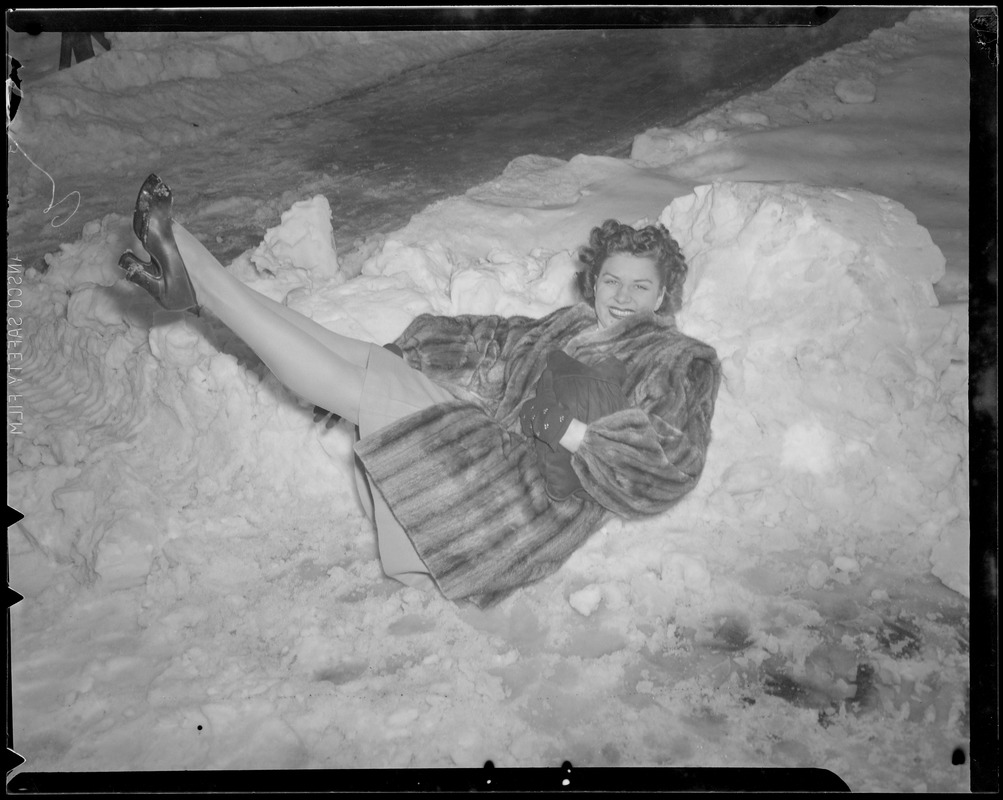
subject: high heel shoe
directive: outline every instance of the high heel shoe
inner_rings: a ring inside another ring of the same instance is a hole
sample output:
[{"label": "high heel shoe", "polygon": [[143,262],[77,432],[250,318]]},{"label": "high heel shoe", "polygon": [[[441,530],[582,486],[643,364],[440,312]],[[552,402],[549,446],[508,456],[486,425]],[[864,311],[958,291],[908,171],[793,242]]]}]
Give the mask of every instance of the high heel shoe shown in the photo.
[{"label": "high heel shoe", "polygon": [[194,289],[173,235],[171,224],[172,194],[170,189],[156,174],[151,174],[142,185],[137,199],[133,220],[133,229],[137,237],[150,255],[150,261],[144,262],[128,249],[121,257],[118,265],[127,272],[126,279],[140,286],[150,293],[161,306],[169,310],[182,310],[193,309],[197,315],[199,310]]}]

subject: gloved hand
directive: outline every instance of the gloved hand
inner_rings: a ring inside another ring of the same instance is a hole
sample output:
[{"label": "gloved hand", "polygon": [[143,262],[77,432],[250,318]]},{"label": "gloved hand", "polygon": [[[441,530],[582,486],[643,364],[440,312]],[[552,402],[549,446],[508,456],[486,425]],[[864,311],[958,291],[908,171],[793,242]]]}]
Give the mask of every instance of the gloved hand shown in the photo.
[{"label": "gloved hand", "polygon": [[552,450],[556,450],[562,438],[570,425],[573,416],[568,407],[559,401],[555,393],[553,371],[548,367],[544,371],[538,381],[534,397],[525,402],[520,412],[520,418],[523,434],[527,436],[533,436],[545,443]]},{"label": "gloved hand", "polygon": [[[588,496],[572,466],[572,453],[557,445],[573,418],[588,424],[606,415],[627,407],[629,402],[622,389],[626,376],[625,365],[612,356],[590,366],[580,362],[560,350],[549,354],[547,368],[539,379],[536,396],[525,403],[520,414],[523,434],[536,436],[535,448],[548,495],[555,500],[561,501],[572,495]],[[552,444],[537,433],[537,428],[550,435]]]},{"label": "gloved hand", "polygon": [[326,417],[328,418],[325,424],[325,429],[329,429],[336,425],[342,418],[338,415],[319,406],[314,406],[314,422],[317,423]]}]

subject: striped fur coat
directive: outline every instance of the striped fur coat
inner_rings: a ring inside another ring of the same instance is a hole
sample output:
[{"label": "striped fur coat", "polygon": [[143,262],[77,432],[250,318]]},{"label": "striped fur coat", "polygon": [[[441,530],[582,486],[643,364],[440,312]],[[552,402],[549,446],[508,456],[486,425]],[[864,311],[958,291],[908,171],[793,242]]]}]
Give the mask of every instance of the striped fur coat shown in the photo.
[{"label": "striped fur coat", "polygon": [[[679,333],[672,318],[641,313],[599,330],[594,310],[584,302],[540,318],[487,316],[418,316],[396,341],[408,364],[447,388],[457,399],[421,410],[360,440],[355,451],[444,594],[452,600],[468,599],[483,607],[494,604],[519,587],[549,576],[611,516],[636,517],[663,512],[697,484],[711,436],[710,426],[720,379],[720,367],[714,348]],[[556,503],[547,495],[532,441],[521,433],[519,410],[524,400],[533,394],[549,352],[558,348],[588,365],[612,355],[624,362],[628,374],[623,389],[632,406],[592,422],[571,462],[591,500],[574,497]]]}]

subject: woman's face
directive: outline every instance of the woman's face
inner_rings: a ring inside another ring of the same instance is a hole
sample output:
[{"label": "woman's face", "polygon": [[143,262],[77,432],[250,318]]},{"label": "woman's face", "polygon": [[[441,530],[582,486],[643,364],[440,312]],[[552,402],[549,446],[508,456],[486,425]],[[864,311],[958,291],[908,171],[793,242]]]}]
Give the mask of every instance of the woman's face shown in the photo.
[{"label": "woman's face", "polygon": [[637,256],[627,253],[614,253],[605,260],[595,283],[595,310],[600,326],[604,328],[635,313],[656,310],[661,303],[665,292],[655,262],[652,258]]}]

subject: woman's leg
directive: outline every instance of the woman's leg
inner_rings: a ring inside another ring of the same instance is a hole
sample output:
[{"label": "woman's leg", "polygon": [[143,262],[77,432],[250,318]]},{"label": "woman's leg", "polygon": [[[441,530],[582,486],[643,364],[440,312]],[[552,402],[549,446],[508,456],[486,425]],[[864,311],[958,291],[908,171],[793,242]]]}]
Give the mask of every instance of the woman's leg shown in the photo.
[{"label": "woman's leg", "polygon": [[[199,301],[248,344],[284,385],[314,404],[334,412],[363,428],[364,435],[397,419],[432,404],[453,399],[449,393],[420,374],[405,371],[406,378],[392,368],[379,366],[385,358],[396,367],[398,358],[371,344],[332,332],[304,316],[250,289],[225,270],[206,248],[182,226],[174,222],[173,233]],[[384,499],[374,492],[379,551],[385,574],[410,587],[435,588],[434,581]],[[377,392],[386,401],[377,409],[360,409],[361,395],[367,379],[377,382]],[[376,363],[369,371],[371,356]],[[407,381],[406,387],[393,382]]]},{"label": "woman's leg", "polygon": [[209,251],[181,225],[174,223],[173,232],[200,304],[206,307],[246,343],[285,386],[308,401],[335,413],[354,423],[358,422],[360,398],[371,344],[338,334],[256,292],[228,273]]},{"label": "woman's leg", "polygon": [[358,367],[366,367],[369,357],[370,343],[337,333],[328,329],[301,313],[241,284],[251,292],[251,296],[263,306],[275,313]]},{"label": "woman's leg", "polygon": [[[360,367],[366,367],[369,355],[369,343],[331,331],[308,317],[248,287],[223,270],[224,274],[243,289],[260,304],[268,308],[313,337],[345,359]],[[196,266],[208,257],[220,271],[222,267],[212,254],[189,232],[177,222],[173,222],[173,232],[187,267],[189,254],[199,253]],[[186,245],[182,246],[182,239],[186,240]],[[198,301],[202,302],[200,294]]]}]

